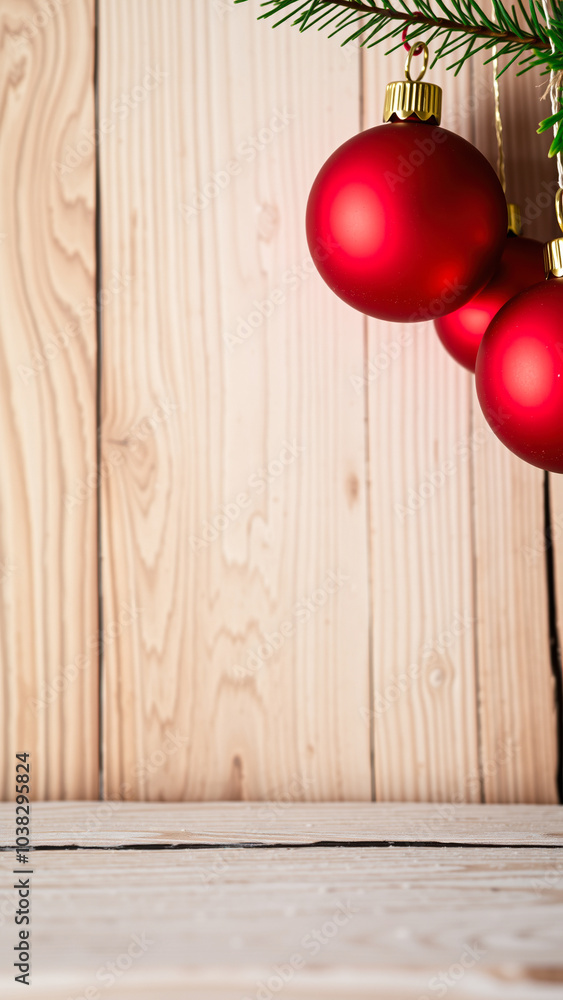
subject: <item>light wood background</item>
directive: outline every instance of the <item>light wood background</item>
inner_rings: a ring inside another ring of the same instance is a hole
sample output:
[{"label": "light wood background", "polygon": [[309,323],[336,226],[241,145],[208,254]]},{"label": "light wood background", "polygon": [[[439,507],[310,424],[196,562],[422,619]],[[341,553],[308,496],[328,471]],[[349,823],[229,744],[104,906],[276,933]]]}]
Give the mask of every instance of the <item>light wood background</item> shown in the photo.
[{"label": "light wood background", "polygon": [[[446,355],[430,325],[399,326],[366,320],[334,297],[311,268],[302,222],[309,188],[323,160],[347,137],[380,121],[385,83],[403,76],[404,53],[339,45],[338,39],[257,21],[258,0],[236,7],[224,0],[98,0],[97,49],[92,0],[54,3],[48,16],[40,0],[0,0],[0,271],[0,392],[3,474],[0,480],[0,628],[3,798],[14,797],[13,753],[32,751],[34,798],[88,798],[105,797],[156,800],[405,800],[555,803],[558,799],[558,664],[549,627],[563,607],[563,496],[558,478],[551,476],[554,580],[550,591],[544,537],[544,476],[504,450],[481,419],[471,377]],[[546,239],[555,229],[546,188],[556,176],[535,126],[547,113],[538,76],[509,73],[501,81],[508,163],[508,198],[522,203],[527,235]],[[444,124],[475,142],[495,162],[491,69],[473,61],[456,78],[441,65],[430,76],[444,87]],[[417,510],[404,516],[399,509],[451,458],[456,469]],[[78,324],[65,347],[47,346],[68,321]],[[97,291],[101,307],[99,338],[89,302]],[[400,691],[411,664],[420,664],[420,675]]]},{"label": "light wood background", "polygon": [[[94,24],[92,0],[74,0],[45,19],[42,4],[27,0],[0,0],[0,360],[0,653],[2,664],[0,688],[2,797],[14,797],[15,753],[23,750],[33,754],[33,790],[38,798],[94,797],[98,787],[98,713],[96,475],[95,184],[94,147],[84,136],[94,128]],[[95,489],[84,488],[84,499],[71,511],[66,501],[92,475]],[[73,170],[64,171],[64,158],[74,151]],[[82,140],[82,154],[75,151]]]}]

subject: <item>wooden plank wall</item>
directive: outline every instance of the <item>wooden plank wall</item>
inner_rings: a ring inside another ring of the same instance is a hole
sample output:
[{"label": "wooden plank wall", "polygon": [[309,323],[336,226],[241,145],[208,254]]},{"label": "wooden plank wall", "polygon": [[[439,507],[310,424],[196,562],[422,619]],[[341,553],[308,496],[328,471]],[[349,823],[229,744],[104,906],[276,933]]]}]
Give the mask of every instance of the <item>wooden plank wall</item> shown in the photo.
[{"label": "wooden plank wall", "polygon": [[[398,325],[369,320],[367,324],[371,541],[375,759],[377,799],[448,800],[459,793],[470,802],[480,800],[479,782],[468,778],[479,770],[474,625],[471,505],[471,467],[467,446],[471,433],[469,376],[449,359],[430,324]],[[405,52],[401,49],[385,60],[372,50],[365,54],[365,127],[381,123],[383,93],[387,80],[404,78]],[[471,74],[469,68],[455,78],[442,65],[433,70],[430,79],[444,87],[445,118],[455,109],[466,108],[471,96]],[[455,125],[460,134],[470,137],[471,115],[459,113]],[[455,474],[447,476],[441,471],[447,461],[454,462]]]},{"label": "wooden plank wall", "polygon": [[[557,725],[554,680],[550,662],[548,597],[544,536],[544,472],[520,461],[500,443],[487,427],[474,394],[473,399],[473,426],[484,444],[475,451],[474,495],[475,499],[475,571],[478,629],[478,651],[483,759],[494,761],[503,753],[498,749],[510,741],[514,751],[504,765],[483,776],[487,802],[556,802]],[[523,78],[510,71],[500,81],[508,199],[521,205],[524,235],[546,241],[557,232],[553,206],[556,187],[555,163],[548,160],[549,136],[536,136],[537,121],[549,113],[540,99],[547,82],[537,71]],[[475,119],[475,139],[494,165],[497,161],[496,142],[490,123],[493,112],[492,95],[486,85],[492,67],[476,67],[476,93],[485,95]]]},{"label": "wooden plank wall", "polygon": [[[98,130],[88,150],[83,131],[94,127],[92,8],[86,0],[63,6],[37,30],[39,2],[0,0],[1,155],[8,180],[2,193],[0,263],[11,291],[0,304],[3,440],[10,472],[0,485],[2,710],[11,716],[0,747],[5,760],[22,747],[36,754],[39,799],[96,795],[99,707],[103,795],[129,799],[240,799],[555,802],[558,749],[543,535],[543,475],[511,457],[482,422],[471,377],[450,360],[428,324],[399,326],[367,320],[338,301],[313,272],[304,236],[303,216],[310,183],[328,154],[353,133],[380,122],[385,83],[403,76],[404,54],[345,47],[325,35],[257,22],[257,2],[235,7],[229,0],[99,0]],[[544,194],[556,174],[534,129],[543,113],[537,79],[502,78],[510,197],[523,203],[527,236],[549,237],[554,216]],[[93,317],[82,320],[80,335],[25,386],[16,369],[95,292],[94,145],[99,159],[101,350],[100,468],[101,572],[96,569],[96,340]],[[439,65],[430,78],[444,87],[444,124],[472,140],[495,161],[490,69],[471,62],[456,78]],[[102,703],[98,707],[97,582],[103,597]],[[45,684],[74,662],[61,692],[38,711]],[[553,514],[563,520],[559,481],[551,476]],[[562,530],[554,551],[557,581],[563,580]],[[453,460],[456,474],[440,477],[442,466]],[[421,488],[438,482],[419,505]]]},{"label": "wooden plank wall", "polygon": [[[363,404],[352,392],[348,374],[363,369],[362,317],[339,304],[311,271],[303,224],[309,182],[328,153],[360,126],[358,59],[313,33],[299,40],[289,26],[276,33],[257,21],[254,5],[225,12],[208,3],[160,3],[125,0],[100,5],[100,115],[107,118],[118,95],[133,93],[152,72],[155,84],[123,120],[120,133],[101,146],[103,270],[124,267],[133,277],[127,293],[109,304],[104,327],[102,442],[107,462],[115,449],[124,459],[103,484],[105,617],[114,621],[123,600],[141,608],[137,620],[108,647],[105,666],[104,774],[108,794],[135,798],[244,799],[288,794],[314,800],[370,797],[370,732],[359,716],[369,699],[367,535]],[[135,432],[158,407],[167,412],[141,442]]]},{"label": "wooden plank wall", "polygon": [[79,0],[49,7],[34,0],[0,0],[0,318],[0,601],[1,796],[14,797],[14,753],[25,750],[34,755],[33,795],[38,798],[90,798],[98,794],[98,713],[96,483],[95,187],[94,96],[94,25],[92,0]]}]

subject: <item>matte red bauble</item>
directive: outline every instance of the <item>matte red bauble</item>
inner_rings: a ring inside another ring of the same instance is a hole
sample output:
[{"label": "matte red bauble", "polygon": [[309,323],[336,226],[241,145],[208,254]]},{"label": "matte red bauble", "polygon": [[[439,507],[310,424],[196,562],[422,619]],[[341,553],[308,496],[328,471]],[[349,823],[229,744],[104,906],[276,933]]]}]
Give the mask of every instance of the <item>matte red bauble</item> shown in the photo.
[{"label": "matte red bauble", "polygon": [[532,464],[548,471],[563,473],[563,278],[551,278],[519,294],[501,308],[485,333],[478,351],[475,374],[478,398],[485,417],[500,440],[519,457]]},{"label": "matte red bauble", "polygon": [[322,278],[346,303],[371,316],[399,322],[426,321],[453,311],[471,299],[491,277],[501,257],[507,230],[507,213],[504,192],[492,167],[477,149],[461,137],[438,126],[439,110],[432,102],[440,88],[414,81],[388,84],[384,116],[389,122],[354,136],[333,153],[320,170],[310,193],[306,217],[307,237],[311,253]]},{"label": "matte red bauble", "polygon": [[505,246],[499,266],[489,284],[465,305],[444,317],[435,320],[435,328],[444,346],[454,359],[469,370],[474,372],[477,353],[481,340],[490,323],[501,307],[510,299],[520,292],[544,280],[543,245],[535,240],[509,235],[506,239]]}]

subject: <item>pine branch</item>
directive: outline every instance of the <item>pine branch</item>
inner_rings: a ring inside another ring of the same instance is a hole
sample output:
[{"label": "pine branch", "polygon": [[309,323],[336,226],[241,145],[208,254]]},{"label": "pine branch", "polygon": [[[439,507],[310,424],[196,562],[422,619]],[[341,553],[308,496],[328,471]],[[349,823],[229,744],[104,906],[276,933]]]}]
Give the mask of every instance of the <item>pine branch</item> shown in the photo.
[{"label": "pine branch", "polygon": [[[544,73],[556,73],[556,85],[559,98],[563,98],[563,0],[552,0],[553,16],[548,28],[541,0],[517,0],[518,12],[513,4],[509,12],[503,5],[502,0],[492,0],[494,21],[488,17],[475,0],[395,0],[396,7],[392,6],[394,0],[262,0],[261,6],[269,9],[260,15],[261,20],[281,14],[274,27],[289,20],[302,31],[317,25],[318,30],[331,26],[330,37],[346,29],[353,28],[342,44],[357,40],[361,46],[371,47],[388,38],[400,39],[389,52],[401,46],[403,29],[409,27],[409,41],[441,39],[430,65],[461,50],[461,55],[447,68],[454,68],[457,74],[467,59],[478,52],[494,48],[497,56],[510,56],[501,73],[519,59],[522,73],[536,66],[542,66]],[[541,122],[537,132],[542,132],[559,125],[549,151],[550,157],[563,152],[563,106],[560,111]],[[248,0],[234,0],[240,4]],[[434,1],[439,14],[432,5]]]},{"label": "pine branch", "polygon": [[[510,56],[510,64],[519,58],[522,73],[536,65],[543,65],[546,71],[563,69],[563,0],[555,0],[552,28],[548,29],[540,0],[517,0],[518,7],[505,8],[500,0],[492,0],[494,14],[489,18],[475,0],[263,0],[261,6],[268,9],[259,16],[265,18],[279,15],[273,26],[289,20],[302,31],[315,26],[319,30],[330,27],[330,36],[348,29],[343,44],[355,40],[368,48],[388,38],[399,39],[405,27],[409,27],[409,40],[441,40],[433,58],[432,66],[440,59],[457,54],[451,66],[457,73],[466,60],[478,51],[496,48],[499,54]],[[555,54],[551,50],[552,38],[556,48]],[[234,0],[239,4],[249,0]],[[401,45],[400,39],[394,47]]]},{"label": "pine branch", "polygon": [[[523,32],[519,34],[478,24],[466,23],[456,20],[422,14],[417,11],[396,11],[387,6],[379,7],[361,0],[323,0],[324,7],[336,6],[390,21],[396,20],[401,22],[401,30],[406,26],[423,26],[427,28],[437,28],[450,32],[460,32],[482,38],[490,39],[492,44],[516,43],[537,50],[550,50],[550,41],[538,34]],[[284,5],[284,0],[266,0],[266,3],[275,3],[277,8],[261,15],[261,18],[267,18],[278,12]],[[314,10],[310,9],[308,14],[296,20],[295,24],[302,22],[302,31],[310,25],[306,24]],[[235,0],[237,4],[247,0]],[[290,0],[291,4],[296,0]]]}]

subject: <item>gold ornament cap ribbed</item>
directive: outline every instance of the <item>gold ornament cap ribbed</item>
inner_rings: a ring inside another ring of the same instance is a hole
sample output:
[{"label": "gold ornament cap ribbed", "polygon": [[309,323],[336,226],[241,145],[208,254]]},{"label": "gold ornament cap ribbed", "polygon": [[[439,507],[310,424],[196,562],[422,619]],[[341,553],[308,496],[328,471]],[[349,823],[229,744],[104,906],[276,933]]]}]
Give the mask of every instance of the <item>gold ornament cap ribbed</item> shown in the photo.
[{"label": "gold ornament cap ribbed", "polygon": [[[559,237],[545,244],[543,250],[544,262],[546,278],[555,277],[563,277],[563,237]],[[559,188],[556,194],[555,201],[556,215],[561,230],[563,233],[563,189]]]},{"label": "gold ornament cap ribbed", "polygon": [[424,123],[433,117],[438,125],[441,119],[442,91],[439,86],[425,82],[404,80],[388,83],[386,89],[383,117],[383,121],[388,122],[394,114],[401,120],[405,120],[414,115]]},{"label": "gold ornament cap ribbed", "polygon": [[563,236],[548,242],[543,248],[544,262],[546,278],[553,277],[563,277]]},{"label": "gold ornament cap ribbed", "polygon": [[[424,42],[412,46],[407,57],[405,69],[406,80],[390,82],[386,88],[383,117],[383,122],[388,122],[394,115],[403,121],[414,115],[422,122],[426,122],[433,117],[438,125],[441,119],[442,95],[442,89],[437,85],[421,81],[428,65],[428,49]],[[424,56],[423,66],[416,80],[411,78],[410,67],[414,53],[418,51],[420,45]]]},{"label": "gold ornament cap ribbed", "polygon": [[518,205],[513,203],[507,203],[508,225],[507,229],[508,233],[516,236],[520,235],[522,230],[521,215],[520,209]]}]

